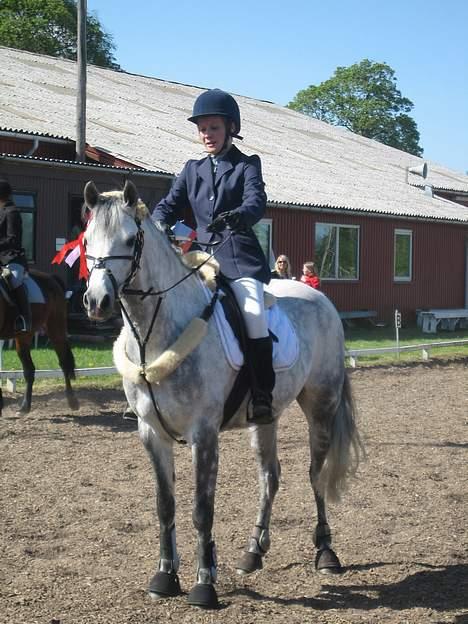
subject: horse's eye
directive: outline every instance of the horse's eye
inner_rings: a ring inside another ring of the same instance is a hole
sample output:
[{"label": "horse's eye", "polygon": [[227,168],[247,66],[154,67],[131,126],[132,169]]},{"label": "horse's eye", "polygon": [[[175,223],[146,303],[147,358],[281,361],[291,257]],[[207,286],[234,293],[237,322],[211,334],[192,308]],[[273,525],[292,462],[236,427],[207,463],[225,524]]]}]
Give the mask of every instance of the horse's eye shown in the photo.
[{"label": "horse's eye", "polygon": [[135,237],[133,236],[128,239],[127,238],[126,245],[129,247],[133,247],[135,243]]}]

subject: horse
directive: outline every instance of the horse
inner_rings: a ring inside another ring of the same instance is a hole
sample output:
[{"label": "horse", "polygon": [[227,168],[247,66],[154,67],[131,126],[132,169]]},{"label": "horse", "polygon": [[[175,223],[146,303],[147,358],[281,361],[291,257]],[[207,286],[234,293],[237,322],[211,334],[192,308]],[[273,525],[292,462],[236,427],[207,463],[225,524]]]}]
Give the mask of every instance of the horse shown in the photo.
[{"label": "horse", "polygon": [[[6,290],[0,298],[0,339],[4,340],[15,339],[16,350],[22,365],[25,384],[25,390],[17,415],[28,414],[31,408],[33,386],[35,378],[35,367],[31,357],[31,346],[35,332],[45,328],[49,339],[57,355],[65,379],[66,395],[69,407],[74,410],[80,407],[71,385],[71,380],[75,378],[75,360],[68,341],[67,330],[67,305],[64,286],[58,277],[35,270],[31,270],[29,274],[43,293],[44,303],[31,303],[32,324],[29,332],[15,333],[14,323],[17,313],[16,306],[12,305]],[[3,408],[3,396],[0,386],[0,416]]]},{"label": "horse", "polygon": [[[85,186],[84,197],[91,214],[84,241],[89,275],[84,298],[85,309],[90,319],[104,322],[112,313],[116,302],[120,303],[123,320],[122,334],[114,345],[115,363],[121,373],[127,401],[138,417],[139,436],[149,455],[156,483],[160,549],[156,572],[150,581],[148,591],[153,598],[173,597],[181,594],[175,523],[175,501],[174,444],[185,443],[191,450],[194,475],[193,523],[198,539],[196,581],[188,595],[188,604],[207,609],[219,608],[215,584],[217,576],[215,543],[212,534],[218,461],[218,441],[221,429],[249,428],[259,468],[260,502],[254,528],[236,568],[239,574],[249,574],[262,568],[262,561],[270,546],[270,521],[274,499],[279,487],[280,465],[277,454],[277,430],[279,416],[292,401],[297,400],[306,417],[309,431],[310,461],[309,475],[318,513],[314,541],[317,550],[315,568],[322,573],[336,573],[342,570],[340,560],[332,548],[325,499],[337,499],[356,468],[363,451],[357,426],[351,388],[344,364],[344,340],[342,323],[336,310],[324,294],[292,280],[273,280],[271,289],[294,327],[300,345],[297,360],[289,369],[277,373],[273,397],[274,423],[255,426],[247,422],[247,396],[231,420],[223,425],[223,408],[237,375],[224,354],[217,327],[206,312],[214,303],[207,304],[207,290],[197,270],[187,268],[162,227],[153,222],[133,183],[127,180],[123,190],[100,193],[91,180]],[[196,320],[205,327],[198,335]]]}]

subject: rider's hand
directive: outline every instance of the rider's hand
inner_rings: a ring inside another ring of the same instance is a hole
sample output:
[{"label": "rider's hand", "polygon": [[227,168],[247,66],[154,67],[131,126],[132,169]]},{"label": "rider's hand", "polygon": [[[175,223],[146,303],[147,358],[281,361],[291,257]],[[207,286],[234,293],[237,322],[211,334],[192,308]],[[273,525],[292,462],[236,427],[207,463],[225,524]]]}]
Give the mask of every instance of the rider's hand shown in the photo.
[{"label": "rider's hand", "polygon": [[242,216],[240,212],[234,211],[226,211],[219,214],[206,229],[210,232],[218,233],[226,229],[226,227],[234,231],[242,230]]}]

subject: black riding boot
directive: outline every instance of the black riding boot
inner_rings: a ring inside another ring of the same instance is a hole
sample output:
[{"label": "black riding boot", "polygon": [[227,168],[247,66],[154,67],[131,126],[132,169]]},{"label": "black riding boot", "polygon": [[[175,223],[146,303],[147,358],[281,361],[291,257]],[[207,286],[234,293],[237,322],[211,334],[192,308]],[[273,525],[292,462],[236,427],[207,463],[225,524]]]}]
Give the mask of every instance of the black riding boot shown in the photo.
[{"label": "black riding boot", "polygon": [[15,333],[22,333],[31,331],[31,309],[25,285],[21,285],[13,290],[12,293],[18,308],[19,314],[15,320]]},{"label": "black riding boot", "polygon": [[272,410],[272,394],[275,383],[275,374],[272,361],[273,351],[272,338],[269,336],[264,338],[254,339],[248,339],[250,366],[252,374],[252,404],[253,406],[251,422],[255,424],[268,424],[274,421]]}]

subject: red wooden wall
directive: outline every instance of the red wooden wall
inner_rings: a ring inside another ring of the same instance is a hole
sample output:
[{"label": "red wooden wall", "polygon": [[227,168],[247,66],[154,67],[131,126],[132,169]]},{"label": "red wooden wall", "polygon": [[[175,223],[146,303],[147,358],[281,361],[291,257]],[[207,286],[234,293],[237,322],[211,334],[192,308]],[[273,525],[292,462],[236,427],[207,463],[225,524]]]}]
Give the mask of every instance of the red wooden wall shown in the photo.
[{"label": "red wooden wall", "polygon": [[[468,225],[454,224],[431,221],[416,221],[383,217],[333,213],[324,211],[311,211],[274,207],[269,209],[267,216],[273,221],[273,250],[276,255],[283,253],[290,257],[294,276],[300,277],[303,262],[314,259],[315,223],[320,222],[360,226],[360,274],[358,280],[346,281],[322,280],[322,289],[340,311],[367,309],[376,310],[380,318],[390,321],[396,308],[402,312],[404,321],[414,321],[417,308],[456,308],[465,306],[465,270],[466,246],[468,242]],[[413,236],[413,275],[411,282],[395,282],[393,278],[394,254],[394,229],[412,230]]]}]

